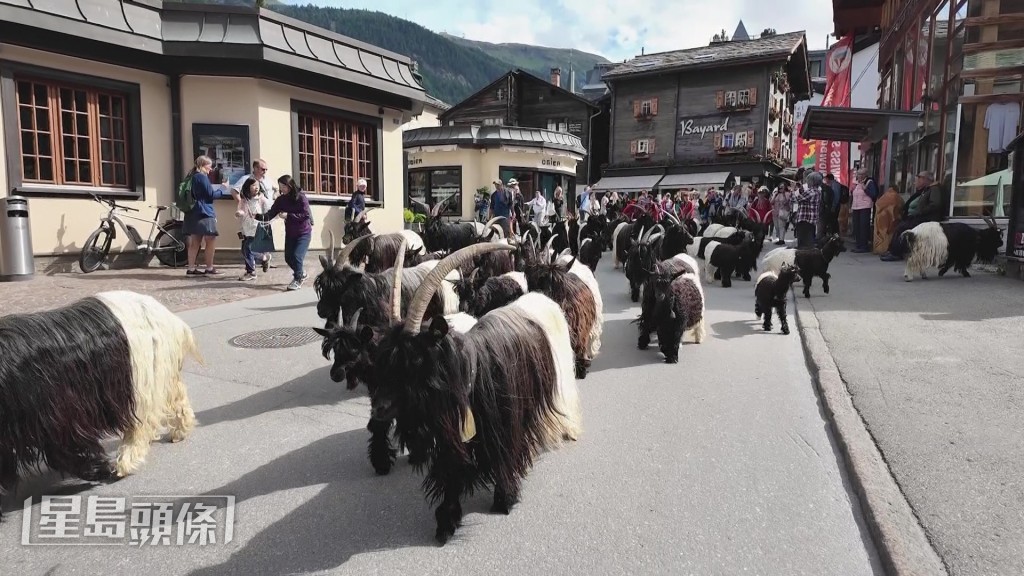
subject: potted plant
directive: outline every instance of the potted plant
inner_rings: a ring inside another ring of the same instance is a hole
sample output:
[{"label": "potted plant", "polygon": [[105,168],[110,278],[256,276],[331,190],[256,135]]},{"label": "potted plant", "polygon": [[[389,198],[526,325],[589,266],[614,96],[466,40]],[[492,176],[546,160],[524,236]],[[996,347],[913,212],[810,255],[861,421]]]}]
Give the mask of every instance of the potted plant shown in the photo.
[{"label": "potted plant", "polygon": [[422,214],[415,214],[411,209],[407,208],[404,211],[404,215],[405,229],[416,231],[417,233],[422,232],[422,225],[426,220],[426,216]]}]

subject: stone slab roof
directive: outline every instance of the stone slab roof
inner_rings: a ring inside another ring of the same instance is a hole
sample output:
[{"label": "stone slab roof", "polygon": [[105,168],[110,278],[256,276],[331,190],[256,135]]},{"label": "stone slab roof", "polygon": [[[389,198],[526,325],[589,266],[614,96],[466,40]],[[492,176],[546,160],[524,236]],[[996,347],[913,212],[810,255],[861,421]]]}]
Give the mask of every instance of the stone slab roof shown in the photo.
[{"label": "stone slab roof", "polygon": [[444,126],[417,128],[403,132],[403,147],[408,148],[423,146],[455,145],[485,147],[506,144],[527,147],[534,147],[573,152],[585,156],[587,152],[580,138],[571,134],[535,128],[508,126],[450,125]]}]

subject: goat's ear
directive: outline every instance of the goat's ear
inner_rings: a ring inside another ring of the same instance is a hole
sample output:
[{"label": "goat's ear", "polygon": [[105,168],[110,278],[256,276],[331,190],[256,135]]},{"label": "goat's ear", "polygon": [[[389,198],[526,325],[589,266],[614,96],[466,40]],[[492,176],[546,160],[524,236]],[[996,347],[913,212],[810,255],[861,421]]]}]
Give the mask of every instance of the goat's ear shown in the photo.
[{"label": "goat's ear", "polygon": [[686,273],[686,270],[682,270],[673,274],[670,281],[674,281],[681,276]]},{"label": "goat's ear", "polygon": [[330,268],[330,266],[327,259],[324,255],[319,255],[319,260],[324,270],[326,270]]},{"label": "goat's ear", "polygon": [[565,270],[571,270],[574,265],[575,264],[577,259],[574,256],[572,259],[567,262],[565,266]]},{"label": "goat's ear", "polygon": [[313,327],[314,332],[321,336],[325,338],[330,338],[334,334],[333,330],[324,329],[324,328]]},{"label": "goat's ear", "polygon": [[372,342],[374,336],[373,329],[369,326],[365,325],[359,330],[358,335],[360,342],[364,344],[368,344]]},{"label": "goat's ear", "polygon": [[447,320],[442,315],[436,315],[432,320],[429,329],[429,331],[432,337],[438,340],[443,339],[448,334],[449,328]]}]

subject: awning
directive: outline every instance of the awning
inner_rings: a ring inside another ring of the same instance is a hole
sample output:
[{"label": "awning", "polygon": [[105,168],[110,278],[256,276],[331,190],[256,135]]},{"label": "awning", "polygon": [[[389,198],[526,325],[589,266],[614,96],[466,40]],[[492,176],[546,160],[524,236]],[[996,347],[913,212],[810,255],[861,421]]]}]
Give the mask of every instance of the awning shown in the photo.
[{"label": "awning", "polygon": [[692,188],[705,189],[709,187],[720,188],[724,187],[726,180],[730,177],[731,172],[713,172],[711,173],[675,174],[666,175],[657,185],[658,188],[668,189],[679,188]]},{"label": "awning", "polygon": [[662,174],[656,174],[652,175],[620,176],[605,177],[598,181],[591,189],[595,190],[635,191],[638,190],[650,190],[654,188],[662,178]]},{"label": "awning", "polygon": [[859,108],[840,108],[816,106],[809,106],[802,124],[800,135],[804,140],[827,140],[843,142],[860,142],[868,140],[878,141],[886,138],[892,133],[917,131],[917,124],[923,113]]}]

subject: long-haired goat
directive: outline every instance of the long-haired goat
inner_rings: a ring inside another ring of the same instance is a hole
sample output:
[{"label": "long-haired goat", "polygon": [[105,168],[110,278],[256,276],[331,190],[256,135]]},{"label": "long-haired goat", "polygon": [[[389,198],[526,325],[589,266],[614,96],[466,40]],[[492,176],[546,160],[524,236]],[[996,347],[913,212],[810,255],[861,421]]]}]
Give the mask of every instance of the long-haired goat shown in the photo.
[{"label": "long-haired goat", "polygon": [[828,269],[830,262],[842,251],[842,241],[838,234],[833,234],[825,242],[822,248],[795,249],[791,248],[777,248],[766,254],[762,260],[762,270],[775,272],[777,274],[781,271],[783,264],[789,264],[797,267],[803,286],[803,296],[810,298],[810,287],[812,280],[816,276],[822,279],[824,293],[829,293],[829,282],[830,276]]},{"label": "long-haired goat", "polygon": [[528,289],[524,272],[512,272],[489,278],[478,287],[460,293],[460,302],[462,306],[462,311],[474,317],[479,317],[493,310],[506,305],[527,293]]},{"label": "long-haired goat", "polygon": [[[30,314],[15,314],[0,319],[0,497],[16,488],[20,472],[42,466],[92,482],[130,475],[144,462],[153,440],[166,425],[172,443],[186,439],[196,424],[181,373],[187,356],[202,361],[192,330],[186,323],[150,296],[124,291],[103,292],[55,310]],[[101,441],[113,434],[122,438],[114,464],[108,460]]]},{"label": "long-haired goat", "polygon": [[763,324],[763,331],[772,331],[772,312],[774,308],[780,320],[782,334],[790,334],[786,312],[789,293],[793,284],[797,280],[797,267],[784,263],[779,273],[767,271],[759,275],[755,287],[755,314],[758,319],[764,317]]},{"label": "long-haired goat", "polygon": [[590,270],[595,272],[602,256],[602,249],[600,244],[601,240],[599,238],[585,237],[580,243],[578,258],[580,262],[587,266]]},{"label": "long-haired goat", "polygon": [[1002,232],[991,218],[984,217],[987,227],[980,230],[963,223],[939,223],[933,222],[923,223],[910,230],[904,232],[902,237],[910,249],[905,266],[904,279],[909,282],[917,275],[926,279],[926,270],[931,267],[937,267],[940,278],[952,267],[964,277],[970,277],[968,270],[976,257],[979,262],[992,262],[1003,242]]},{"label": "long-haired goat", "polygon": [[724,242],[713,241],[707,244],[705,251],[705,271],[708,284],[720,278],[723,288],[731,287],[733,273],[747,281],[751,279],[751,273],[756,267],[756,254],[752,239],[748,236],[744,236],[740,244],[735,245]]},{"label": "long-haired goat", "polygon": [[423,228],[423,239],[428,251],[445,250],[450,253],[478,242],[481,230],[485,232],[494,224],[504,217],[493,218],[480,228],[479,223],[471,222],[459,222],[455,223],[443,222],[438,214],[442,203],[438,203],[432,210]]},{"label": "long-haired goat", "polygon": [[441,501],[436,512],[436,540],[444,545],[460,526],[463,513],[460,499],[478,489],[494,485],[492,512],[507,514],[518,500],[523,479],[538,454],[580,436],[581,416],[569,338],[569,327],[557,303],[538,293],[527,294],[509,305],[486,314],[466,333],[452,332],[444,319],[436,316],[422,332],[420,318],[446,273],[480,250],[511,249],[508,245],[474,245],[450,255],[435,269],[417,291],[404,323],[389,330],[378,344],[374,371],[377,387],[372,399],[372,417],[381,422],[396,421],[396,433],[401,443],[424,450],[428,469],[423,485],[432,504]]},{"label": "long-haired goat", "polygon": [[558,262],[546,263],[530,250],[526,250],[525,276],[530,291],[544,294],[559,303],[569,323],[572,348],[576,356],[576,376],[581,379],[586,377],[590,364],[600,347],[601,317],[601,310],[598,303],[600,298],[595,279],[592,286],[584,277],[589,274],[591,280],[594,276],[590,270],[570,257],[568,262]]},{"label": "long-haired goat", "polygon": [[[319,256],[323,271],[314,279],[314,287],[318,299],[317,308],[318,316],[326,321],[325,327],[330,328],[336,325],[341,314],[349,318],[359,309],[363,309],[362,316],[365,323],[372,325],[387,325],[390,311],[388,304],[394,281],[394,275],[389,271],[374,273],[365,272],[347,263],[351,252],[370,237],[360,237],[351,242],[335,256],[333,248],[333,234],[325,255]],[[438,264],[439,260],[430,260],[410,268],[402,267],[403,305],[407,303],[425,276]],[[459,310],[458,297],[450,283],[446,283],[433,304],[431,312],[444,313],[455,313]],[[453,271],[451,281],[459,278],[458,271]],[[398,250],[406,252],[401,242]]]},{"label": "long-haired goat", "polygon": [[651,333],[657,333],[659,347],[667,363],[677,363],[680,345],[686,332],[691,330],[695,343],[701,343],[706,335],[704,314],[705,310],[704,292],[698,275],[691,270],[691,263],[680,257],[674,257],[657,263],[649,280],[645,285],[640,317],[636,320],[639,326],[638,349],[645,350],[649,346]]}]

